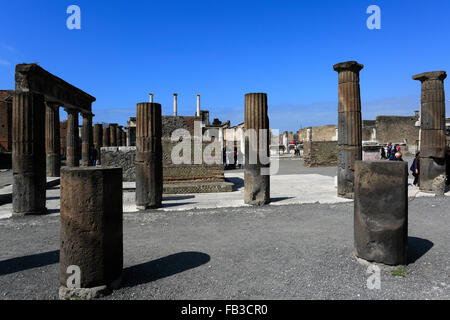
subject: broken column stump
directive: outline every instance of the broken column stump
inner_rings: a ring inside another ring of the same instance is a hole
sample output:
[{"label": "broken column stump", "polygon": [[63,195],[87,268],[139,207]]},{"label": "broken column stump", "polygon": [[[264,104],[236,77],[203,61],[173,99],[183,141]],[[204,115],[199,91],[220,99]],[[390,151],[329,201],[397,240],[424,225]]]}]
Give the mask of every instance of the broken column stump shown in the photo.
[{"label": "broken column stump", "polygon": [[387,161],[355,161],[355,168],[354,227],[355,253],[357,257],[368,261],[391,265],[407,265],[408,225],[408,167],[407,162]]},{"label": "broken column stump", "polygon": [[[447,75],[445,71],[436,71],[434,72],[426,72],[413,76],[413,79],[421,81],[421,126],[420,149],[420,166],[419,187],[421,191],[430,192],[434,192],[441,195],[444,191],[445,185],[439,184],[435,179],[439,180],[441,176],[445,176],[446,165],[445,160],[446,136],[445,102],[444,81]],[[436,190],[437,185],[441,186]]]},{"label": "broken column stump", "polygon": [[[270,203],[270,176],[268,172],[271,164],[266,162],[270,159],[269,150],[269,122],[268,113],[267,94],[263,93],[250,93],[245,95],[245,129],[246,133],[245,140],[245,150],[244,183],[245,187],[244,196],[244,202],[251,205],[258,206],[264,205]],[[266,169],[266,174],[262,174],[262,169]]]},{"label": "broken column stump", "polygon": [[136,115],[136,157],[135,161],[136,175],[136,206],[138,210],[145,210],[151,208],[160,208],[162,205],[163,181],[162,152],[162,128],[161,105],[157,103],[138,103]]},{"label": "broken column stump", "polygon": [[338,196],[345,198],[353,198],[354,194],[354,162],[358,160],[362,160],[362,124],[359,73],[363,66],[355,61],[348,61],[334,65],[334,70],[338,72],[338,100],[338,170],[337,174],[338,180]]},{"label": "broken column stump", "polygon": [[[61,171],[61,210],[60,253],[60,298],[64,299],[71,298],[95,297],[98,293],[105,293],[119,285],[123,266],[123,237],[122,168],[94,167],[63,167]],[[79,267],[80,273],[80,283],[79,288],[69,285],[71,273],[67,273],[69,266]]]},{"label": "broken column stump", "polygon": [[103,129],[103,140],[102,147],[110,147],[110,128],[108,127],[104,128]]},{"label": "broken column stump", "polygon": [[13,216],[37,215],[46,213],[46,165],[45,142],[45,121],[46,107],[43,95],[26,92],[16,92],[13,97],[12,118],[12,153],[13,187],[12,197],[13,209]]}]

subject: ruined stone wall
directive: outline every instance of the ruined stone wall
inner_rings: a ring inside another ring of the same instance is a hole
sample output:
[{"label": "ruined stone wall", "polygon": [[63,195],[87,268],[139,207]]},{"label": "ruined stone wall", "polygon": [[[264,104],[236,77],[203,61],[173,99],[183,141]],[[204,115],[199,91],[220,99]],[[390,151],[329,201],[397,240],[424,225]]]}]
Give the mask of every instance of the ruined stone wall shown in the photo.
[{"label": "ruined stone wall", "polygon": [[316,167],[323,166],[321,167],[332,166],[337,166],[337,154],[338,156],[337,147],[337,141],[314,141],[310,142],[305,142],[304,145],[304,154],[303,152],[304,162],[306,167]]},{"label": "ruined stone wall", "polygon": [[12,100],[5,100],[12,95],[13,91],[9,90],[0,90],[0,152],[12,152],[12,138],[11,134],[12,124]]},{"label": "ruined stone wall", "polygon": [[363,120],[362,127],[362,141],[375,141],[376,139],[376,121],[374,120]]},{"label": "ruined stone wall", "polygon": [[[323,125],[325,126],[320,126],[312,127],[312,140],[315,141],[336,141],[336,125]],[[303,128],[297,132],[298,136],[299,141],[306,141],[307,139],[307,128]]]},{"label": "ruined stone wall", "polygon": [[102,166],[122,167],[123,171],[123,182],[135,182],[135,167],[136,147],[101,147],[101,162]]},{"label": "ruined stone wall", "polygon": [[407,139],[408,144],[414,146],[419,139],[419,129],[421,128],[415,126],[415,122],[419,120],[414,116],[377,116],[376,121],[377,141],[381,144],[385,144],[390,142],[395,143],[400,143]]}]

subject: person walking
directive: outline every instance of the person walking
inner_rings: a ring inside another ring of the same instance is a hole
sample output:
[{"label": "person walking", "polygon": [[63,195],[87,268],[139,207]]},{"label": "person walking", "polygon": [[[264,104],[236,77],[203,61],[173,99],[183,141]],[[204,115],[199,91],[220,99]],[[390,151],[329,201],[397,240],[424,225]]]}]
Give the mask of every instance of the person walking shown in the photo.
[{"label": "person walking", "polygon": [[420,151],[418,151],[417,153],[416,151],[415,157],[410,168],[411,172],[412,170],[412,175],[414,176],[414,180],[413,185],[415,186],[417,185],[419,181],[420,165]]},{"label": "person walking", "polygon": [[385,146],[382,146],[381,151],[381,160],[385,160],[387,157],[386,158],[386,153],[384,147]]}]

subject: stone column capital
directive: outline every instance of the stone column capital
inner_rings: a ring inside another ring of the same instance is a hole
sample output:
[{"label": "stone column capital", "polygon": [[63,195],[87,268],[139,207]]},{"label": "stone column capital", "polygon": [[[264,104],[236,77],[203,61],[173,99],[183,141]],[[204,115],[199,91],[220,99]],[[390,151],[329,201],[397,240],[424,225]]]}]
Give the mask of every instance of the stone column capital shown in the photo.
[{"label": "stone column capital", "polygon": [[437,80],[444,81],[442,80],[446,79],[447,75],[445,71],[433,71],[431,72],[426,72],[422,73],[412,76],[413,81],[414,80],[417,80],[423,82],[430,80]]},{"label": "stone column capital", "polygon": [[336,72],[349,71],[356,72],[356,73],[363,69],[364,67],[364,65],[360,64],[355,61],[348,61],[346,62],[342,62],[334,65],[333,68]]}]

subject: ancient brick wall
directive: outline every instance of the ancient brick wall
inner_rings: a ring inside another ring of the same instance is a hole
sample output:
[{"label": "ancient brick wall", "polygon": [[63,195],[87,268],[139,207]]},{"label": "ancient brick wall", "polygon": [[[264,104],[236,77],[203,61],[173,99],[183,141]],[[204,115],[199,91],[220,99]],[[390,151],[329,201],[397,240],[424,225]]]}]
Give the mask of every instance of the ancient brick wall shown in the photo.
[{"label": "ancient brick wall", "polygon": [[123,171],[123,182],[135,182],[135,167],[136,147],[101,147],[101,165],[104,166],[118,167],[122,167]]},{"label": "ancient brick wall", "polygon": [[419,120],[414,116],[377,116],[376,121],[377,141],[382,144],[385,144],[390,142],[395,143],[402,143],[406,138],[409,145],[416,145],[416,143],[419,139],[419,129],[421,128],[415,126],[415,123]]},{"label": "ancient brick wall", "polygon": [[304,142],[304,150],[303,154],[305,166],[308,167],[331,166],[337,166],[337,141],[314,141],[310,142]]},{"label": "ancient brick wall", "polygon": [[[312,127],[312,140],[315,141],[336,141],[336,125],[323,125],[325,126],[320,126]],[[303,128],[297,132],[299,141],[306,141],[307,139],[307,128]]]},{"label": "ancient brick wall", "polygon": [[363,120],[362,127],[362,141],[375,141],[376,139],[376,121],[374,120]]},{"label": "ancient brick wall", "polygon": [[8,90],[0,90],[0,152],[12,152],[12,138],[11,134],[12,118],[12,102],[11,97],[14,91]]}]

